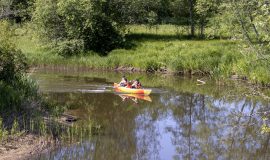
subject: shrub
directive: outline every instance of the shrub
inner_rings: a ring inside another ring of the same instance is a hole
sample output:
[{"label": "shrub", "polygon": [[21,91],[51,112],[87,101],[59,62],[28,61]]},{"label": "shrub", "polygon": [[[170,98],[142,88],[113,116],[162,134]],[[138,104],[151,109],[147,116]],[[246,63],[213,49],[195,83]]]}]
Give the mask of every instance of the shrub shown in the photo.
[{"label": "shrub", "polygon": [[[15,49],[10,37],[13,32],[10,28],[9,23],[3,20],[0,24],[0,92],[0,108],[4,108],[16,106],[20,106],[23,102],[28,100],[28,98],[32,97],[37,95],[37,87],[34,83],[24,76],[28,67],[27,63],[26,58],[20,51]],[[8,34],[10,36],[4,36]]]},{"label": "shrub", "polygon": [[74,39],[76,40],[68,40],[62,41],[56,45],[56,48],[55,46],[54,51],[60,55],[65,56],[63,57],[75,56],[73,55],[78,55],[83,52],[84,48],[84,42],[82,40],[78,40]]},{"label": "shrub", "polygon": [[10,29],[10,24],[6,21],[0,21],[0,81],[9,82],[9,83],[20,78],[20,77],[26,70],[28,68],[25,57],[20,51],[16,50],[12,42],[11,38],[13,34],[13,30]]},{"label": "shrub", "polygon": [[[103,12],[102,8],[103,3],[98,1],[80,0],[75,1],[73,0],[49,0],[45,2],[42,0],[37,0],[35,5],[36,9],[34,13],[33,19],[35,23],[39,29],[39,34],[49,42],[53,41],[60,42],[60,44],[56,46],[53,46],[57,52],[65,56],[75,55],[84,49],[96,51],[102,55],[107,55],[108,52],[116,48],[121,46],[123,41],[123,37],[120,32],[121,26],[112,18],[113,17]],[[80,41],[83,40],[83,43]]]},{"label": "shrub", "polygon": [[110,19],[102,14],[94,14],[92,18],[92,31],[91,36],[90,36],[85,39],[86,47],[86,48],[91,49],[103,55],[107,55],[108,52],[116,48],[120,47],[123,41],[123,38],[118,30],[116,26],[114,26]]},{"label": "shrub", "polygon": [[4,49],[0,44],[0,80],[7,82],[10,82],[19,79],[23,72],[25,72],[28,67],[25,56],[20,52],[15,50],[16,49]]}]

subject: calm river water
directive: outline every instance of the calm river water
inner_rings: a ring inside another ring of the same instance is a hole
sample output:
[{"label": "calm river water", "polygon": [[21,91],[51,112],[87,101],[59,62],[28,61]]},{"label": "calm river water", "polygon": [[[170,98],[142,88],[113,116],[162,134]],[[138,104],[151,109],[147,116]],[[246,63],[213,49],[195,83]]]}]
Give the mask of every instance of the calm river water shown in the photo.
[{"label": "calm river water", "polygon": [[270,134],[261,134],[261,128],[264,122],[262,113],[270,107],[270,103],[259,98],[247,96],[248,91],[240,87],[217,86],[215,82],[207,81],[206,85],[197,85],[196,80],[178,77],[160,75],[132,74],[125,74],[129,78],[135,78],[139,77],[144,87],[153,89],[153,93],[148,97],[130,97],[126,95],[118,95],[113,92],[112,87],[113,82],[120,81],[122,73],[107,72],[47,71],[36,71],[32,76],[38,83],[42,92],[54,101],[69,108],[66,112],[80,118],[76,123],[83,127],[92,121],[101,126],[101,132],[90,136],[84,136],[79,142],[63,144],[60,148],[40,156],[39,159],[58,159],[127,160],[131,159],[138,160],[158,160],[203,159],[270,159],[270,151],[269,144]]}]

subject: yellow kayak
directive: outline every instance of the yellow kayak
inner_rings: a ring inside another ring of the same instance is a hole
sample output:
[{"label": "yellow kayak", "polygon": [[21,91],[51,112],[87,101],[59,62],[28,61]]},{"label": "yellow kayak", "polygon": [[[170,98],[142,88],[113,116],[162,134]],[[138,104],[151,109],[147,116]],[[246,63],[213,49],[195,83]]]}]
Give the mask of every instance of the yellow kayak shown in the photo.
[{"label": "yellow kayak", "polygon": [[132,94],[139,94],[146,95],[150,95],[150,94],[152,90],[150,89],[135,89],[123,87],[121,87],[116,83],[114,83],[114,86],[115,92],[123,93]]}]

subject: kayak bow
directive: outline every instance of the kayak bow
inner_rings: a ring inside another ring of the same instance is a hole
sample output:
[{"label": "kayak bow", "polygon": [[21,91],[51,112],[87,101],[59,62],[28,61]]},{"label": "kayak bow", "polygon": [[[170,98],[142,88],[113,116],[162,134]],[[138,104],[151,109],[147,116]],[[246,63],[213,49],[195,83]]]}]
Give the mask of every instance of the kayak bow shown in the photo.
[{"label": "kayak bow", "polygon": [[150,89],[135,89],[123,87],[121,87],[116,83],[114,83],[114,86],[115,92],[123,93],[132,94],[139,94],[146,95],[150,95],[150,94],[152,90]]}]

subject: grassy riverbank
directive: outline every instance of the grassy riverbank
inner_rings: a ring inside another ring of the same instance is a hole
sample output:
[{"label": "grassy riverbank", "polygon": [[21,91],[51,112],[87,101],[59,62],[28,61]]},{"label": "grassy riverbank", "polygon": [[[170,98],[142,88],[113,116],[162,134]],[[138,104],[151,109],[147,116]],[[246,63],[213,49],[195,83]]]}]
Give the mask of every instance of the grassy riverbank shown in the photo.
[{"label": "grassy riverbank", "polygon": [[269,84],[270,80],[270,72],[266,64],[264,65],[257,61],[254,63],[255,56],[244,56],[242,48],[242,43],[238,41],[215,39],[211,40],[191,39],[185,35],[185,31],[170,25],[162,25],[157,28],[153,27],[151,28],[144,26],[131,26],[126,40],[132,45],[127,49],[117,49],[110,52],[108,56],[102,57],[93,52],[72,57],[65,58],[56,54],[51,50],[47,49],[32,36],[31,32],[25,32],[25,29],[17,29],[17,38],[16,36],[17,45],[28,58],[31,65],[34,66],[54,66],[56,65],[74,67],[83,67],[97,69],[110,69],[157,72],[173,72],[191,75],[207,75],[219,79],[227,78],[237,74],[237,77],[243,78],[255,83]]}]

